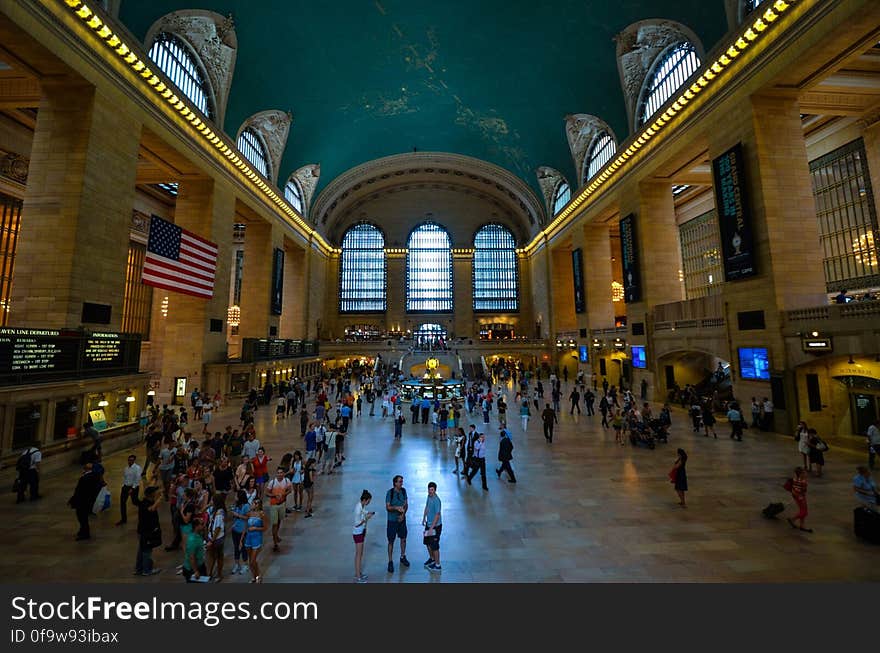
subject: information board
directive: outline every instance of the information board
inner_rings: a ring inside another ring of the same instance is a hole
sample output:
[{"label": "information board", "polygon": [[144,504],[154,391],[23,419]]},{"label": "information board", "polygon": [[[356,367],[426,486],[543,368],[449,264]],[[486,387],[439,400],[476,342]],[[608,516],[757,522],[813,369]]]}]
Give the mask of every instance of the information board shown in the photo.
[{"label": "information board", "polygon": [[140,338],[129,334],[107,333],[90,333],[79,330],[66,330],[8,327],[0,327],[0,385],[47,381],[62,378],[66,379],[93,376],[103,373],[136,373],[138,369],[140,349]]}]

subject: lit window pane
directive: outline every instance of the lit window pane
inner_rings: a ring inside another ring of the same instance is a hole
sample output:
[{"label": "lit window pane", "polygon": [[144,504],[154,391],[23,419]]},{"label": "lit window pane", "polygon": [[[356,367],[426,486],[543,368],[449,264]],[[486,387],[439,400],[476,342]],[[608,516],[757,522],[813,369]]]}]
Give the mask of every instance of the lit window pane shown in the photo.
[{"label": "lit window pane", "polygon": [[430,222],[422,225],[412,232],[408,241],[407,264],[407,289],[406,310],[412,312],[422,311],[435,312],[451,312],[453,305],[452,263],[451,242],[448,234],[441,226]]},{"label": "lit window pane", "polygon": [[616,144],[609,134],[603,132],[603,135],[596,140],[594,145],[591,149],[587,160],[588,164],[588,169],[587,174],[583,180],[585,182],[593,177],[601,171],[616,152]]},{"label": "lit window pane", "polygon": [[149,56],[159,67],[166,76],[177,86],[181,93],[193,102],[198,109],[210,119],[214,119],[214,111],[209,99],[210,95],[208,83],[196,64],[195,60],[186,47],[177,37],[168,33],[161,33],[156,38],[149,52]]},{"label": "lit window pane", "polygon": [[675,46],[659,59],[656,65],[640,112],[637,126],[643,126],[654,113],[667,102],[701,65],[700,60],[693,45],[687,41]]},{"label": "lit window pane", "polygon": [[716,210],[711,211],[682,224],[679,230],[684,280],[687,300],[706,296],[718,291],[713,289],[723,280],[723,268],[721,256],[719,230]]},{"label": "lit window pane", "polygon": [[246,128],[239,137],[237,144],[239,150],[254,167],[259,172],[265,177],[268,177],[268,158],[264,146],[254,130],[250,128]]},{"label": "lit window pane", "polygon": [[475,311],[503,311],[514,312],[518,310],[518,270],[514,238],[510,231],[502,225],[491,224],[480,229],[475,238],[474,247],[473,276],[473,306]]},{"label": "lit window pane", "polygon": [[382,312],[386,311],[386,264],[384,248],[384,238],[380,230],[371,224],[361,223],[350,228],[343,237],[340,271],[340,302],[339,309],[341,313],[361,313]]},{"label": "lit window pane", "polygon": [[302,194],[298,184],[292,180],[287,182],[284,189],[284,195],[286,200],[291,207],[301,214],[302,214],[303,204]]},{"label": "lit window pane", "polygon": [[563,180],[557,187],[554,194],[553,209],[553,214],[555,215],[559,213],[570,200],[571,196],[571,192],[569,184]]},{"label": "lit window pane", "polygon": [[810,167],[821,245],[823,250],[826,287],[829,292],[880,285],[880,254],[878,250],[880,240],[873,194],[865,156],[864,140],[858,139],[811,162]]}]

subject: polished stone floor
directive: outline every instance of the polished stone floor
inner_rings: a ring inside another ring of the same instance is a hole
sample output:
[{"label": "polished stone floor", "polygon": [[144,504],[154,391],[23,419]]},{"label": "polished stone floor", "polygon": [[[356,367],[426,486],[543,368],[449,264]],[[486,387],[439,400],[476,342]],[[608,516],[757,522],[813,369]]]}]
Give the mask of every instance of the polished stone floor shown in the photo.
[{"label": "polished stone floor", "polygon": [[[282,524],[283,543],[281,553],[261,553],[265,582],[352,582],[351,514],[363,488],[372,491],[377,518],[366,537],[365,570],[371,582],[640,582],[849,581],[880,580],[876,548],[856,539],[852,532],[852,479],[861,456],[838,449],[828,452],[825,478],[810,480],[808,525],[816,529],[812,535],[791,529],[784,519],[764,520],[759,511],[770,501],[785,501],[789,515],[793,504],[781,486],[800,458],[792,438],[748,431],[742,444],[728,439],[726,424],[720,423],[718,440],[692,434],[684,414],[675,414],[671,442],[652,450],[616,446],[613,431],[600,428],[599,417],[561,415],[553,445],[546,444],[537,419],[523,432],[517,419],[513,424],[516,485],[497,479],[490,460],[488,493],[454,475],[452,449],[432,439],[430,426],[406,425],[402,442],[393,442],[391,421],[365,415],[355,421],[346,445],[347,461],[339,474],[317,477],[314,519],[295,512]],[[79,471],[73,468],[43,478],[41,502],[14,505],[10,494],[0,507],[7,534],[0,543],[0,573],[6,582],[88,581],[165,583],[182,581],[173,571],[181,555],[156,549],[155,561],[164,573],[148,579],[131,577],[136,546],[135,519],[117,529],[117,494],[127,450],[108,457],[106,465],[115,500],[111,510],[92,518],[93,541],[74,542],[75,516],[65,505]],[[382,501],[393,475],[403,474],[410,499],[410,569],[400,569],[388,574]],[[442,574],[430,574],[420,566],[426,557],[419,526],[428,482],[434,480],[443,503]],[[258,435],[274,460],[302,445],[297,421],[274,423],[265,406],[257,414]],[[689,508],[682,509],[667,477],[678,446],[688,450]],[[237,407],[222,411],[212,426],[237,422]],[[495,416],[487,433],[494,452],[498,442]],[[228,577],[224,582],[245,583],[247,575]],[[172,534],[163,510],[165,540]],[[232,549],[227,541],[227,571]],[[142,459],[142,446],[132,450]]]}]

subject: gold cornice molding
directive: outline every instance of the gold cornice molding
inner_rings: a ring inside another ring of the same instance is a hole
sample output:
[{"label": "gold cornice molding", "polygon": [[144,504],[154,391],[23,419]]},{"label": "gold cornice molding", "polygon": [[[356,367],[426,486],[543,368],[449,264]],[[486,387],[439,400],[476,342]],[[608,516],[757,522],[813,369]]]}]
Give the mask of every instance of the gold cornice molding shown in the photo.
[{"label": "gold cornice molding", "polygon": [[81,54],[93,65],[128,91],[133,101],[146,107],[157,115],[185,141],[195,145],[195,149],[207,157],[212,165],[230,177],[243,190],[299,235],[310,249],[314,247],[326,257],[333,251],[331,245],[316,231],[283,199],[283,194],[248,165],[247,161],[235,146],[234,140],[215,126],[185,98],[176,94],[176,87],[151,61],[141,45],[94,2],[85,3],[80,0],[19,0],[13,3],[39,20],[54,34],[68,41],[73,40]]},{"label": "gold cornice molding", "polygon": [[723,92],[728,80],[752,64],[755,59],[754,53],[759,53],[768,48],[779,34],[797,21],[807,9],[817,4],[822,0],[769,0],[745,23],[713,49],[701,68],[692,77],[692,85],[682,88],[662,107],[654,115],[651,122],[620,145],[616,154],[604,169],[574,193],[570,202],[525,248],[529,256],[542,244],[548,244],[622,180],[652,153],[659,144],[676,135],[688,121],[692,121],[699,110]]}]

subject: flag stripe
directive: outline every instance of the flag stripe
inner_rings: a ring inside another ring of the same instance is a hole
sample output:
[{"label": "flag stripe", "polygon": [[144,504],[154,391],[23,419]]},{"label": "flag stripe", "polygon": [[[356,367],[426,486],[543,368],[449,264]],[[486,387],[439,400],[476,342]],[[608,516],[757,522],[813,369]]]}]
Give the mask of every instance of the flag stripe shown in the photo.
[{"label": "flag stripe", "polygon": [[142,283],[149,285],[202,298],[212,298],[217,265],[217,257],[219,249],[216,244],[156,216],[151,216],[147,251],[142,272]]},{"label": "flag stripe", "polygon": [[216,254],[218,250],[218,246],[216,244],[209,241],[188,230],[182,229],[182,239],[190,239],[196,242],[200,246],[204,248],[207,252]]},{"label": "flag stripe", "polygon": [[143,283],[154,287],[173,291],[185,294],[202,298],[213,298],[213,291],[200,291],[192,290],[191,287],[184,284],[179,284],[162,280],[154,281],[147,277],[144,276]]},{"label": "flag stripe", "polygon": [[158,257],[148,256],[145,262],[145,269],[150,268],[169,271],[180,275],[189,276],[196,280],[207,282],[213,282],[214,278],[214,274],[197,269],[183,263],[174,261],[164,260]]},{"label": "flag stripe", "polygon": [[[158,270],[145,267],[143,274],[153,277],[166,279],[170,281],[181,282],[181,275],[170,272],[163,269]],[[186,282],[196,288],[206,290],[213,290],[213,282],[209,281],[203,281],[192,279],[187,279]]]}]

